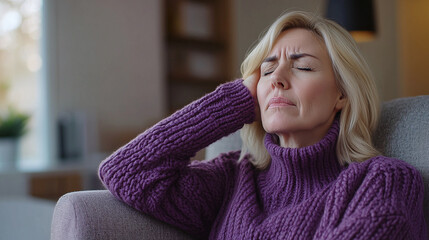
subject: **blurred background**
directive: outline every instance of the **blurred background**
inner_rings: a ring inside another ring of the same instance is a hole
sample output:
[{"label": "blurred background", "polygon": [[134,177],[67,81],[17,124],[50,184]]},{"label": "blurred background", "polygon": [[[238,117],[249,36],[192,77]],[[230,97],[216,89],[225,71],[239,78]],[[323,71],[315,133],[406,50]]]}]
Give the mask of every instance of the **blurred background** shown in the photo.
[{"label": "blurred background", "polygon": [[[47,233],[54,202],[67,191],[102,189],[97,176],[97,165],[109,154],[161,119],[193,100],[212,90],[221,83],[240,77],[239,67],[247,52],[267,27],[285,10],[305,10],[323,15],[327,12],[328,0],[143,0],[0,0],[0,226],[12,233],[14,228],[4,223],[17,227],[32,219],[23,214],[15,214],[16,222],[4,219],[6,209],[15,213],[10,204],[21,198],[22,204],[12,205],[21,210],[25,204],[35,211],[41,210],[39,217],[47,216],[44,224],[40,220],[42,235]],[[372,0],[374,25],[372,39],[357,43],[375,76],[381,100],[387,101],[395,98],[429,94],[429,3],[424,0]],[[204,158],[204,150],[195,157]],[[32,205],[37,199],[39,207]]]}]

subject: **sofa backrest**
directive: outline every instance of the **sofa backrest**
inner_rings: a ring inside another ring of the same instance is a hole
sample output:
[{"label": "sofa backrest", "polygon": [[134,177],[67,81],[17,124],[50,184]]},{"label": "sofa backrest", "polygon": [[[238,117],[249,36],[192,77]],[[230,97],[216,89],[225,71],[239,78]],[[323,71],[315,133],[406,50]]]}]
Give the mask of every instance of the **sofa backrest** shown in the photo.
[{"label": "sofa backrest", "polygon": [[376,147],[385,155],[406,161],[420,171],[424,181],[425,188],[424,207],[424,211],[427,228],[429,230],[429,95],[415,97],[401,98],[390,101],[383,104],[379,125],[373,140]]}]

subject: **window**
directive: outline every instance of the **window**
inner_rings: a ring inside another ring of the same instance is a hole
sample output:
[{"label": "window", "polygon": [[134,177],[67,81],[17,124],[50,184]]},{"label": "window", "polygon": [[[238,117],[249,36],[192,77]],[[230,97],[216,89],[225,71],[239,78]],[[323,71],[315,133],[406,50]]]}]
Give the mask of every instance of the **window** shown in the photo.
[{"label": "window", "polygon": [[41,25],[41,14],[42,0],[0,0],[0,113],[5,112],[10,106],[21,112],[28,113],[31,117],[29,123],[27,132],[21,140],[20,153],[20,166],[38,165],[40,160],[38,156],[40,156],[39,138],[40,133],[37,131],[40,117],[40,88],[41,84],[40,71],[42,64],[40,53]]}]

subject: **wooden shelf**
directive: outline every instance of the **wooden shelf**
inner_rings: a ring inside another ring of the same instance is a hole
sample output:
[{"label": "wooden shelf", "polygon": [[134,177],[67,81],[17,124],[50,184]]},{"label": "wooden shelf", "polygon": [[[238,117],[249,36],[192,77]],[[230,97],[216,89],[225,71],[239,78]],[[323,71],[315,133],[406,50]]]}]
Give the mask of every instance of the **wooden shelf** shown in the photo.
[{"label": "wooden shelf", "polygon": [[83,190],[83,185],[81,173],[75,172],[65,174],[54,174],[40,175],[32,176],[30,180],[30,194],[35,197],[53,200],[57,200],[63,195],[69,192],[78,191]]},{"label": "wooden shelf", "polygon": [[170,105],[169,112],[173,112],[180,109],[195,100],[203,96],[208,93],[212,92],[218,85],[217,83],[211,84],[203,84],[181,83],[174,83],[174,82],[169,85],[168,92],[169,99]]},{"label": "wooden shelf", "polygon": [[206,38],[191,37],[185,36],[169,35],[168,37],[167,35],[167,40],[168,44],[192,47],[200,47],[204,48],[215,49],[224,50],[225,48],[226,43],[221,41],[217,39],[211,38],[206,39]]},{"label": "wooden shelf", "polygon": [[229,0],[165,0],[164,4],[166,20],[165,33],[165,45],[168,69],[166,76],[166,80],[168,88],[168,104],[170,112],[172,112],[209,92],[214,90],[218,85],[229,80],[231,75],[230,60],[229,23],[230,4]]}]

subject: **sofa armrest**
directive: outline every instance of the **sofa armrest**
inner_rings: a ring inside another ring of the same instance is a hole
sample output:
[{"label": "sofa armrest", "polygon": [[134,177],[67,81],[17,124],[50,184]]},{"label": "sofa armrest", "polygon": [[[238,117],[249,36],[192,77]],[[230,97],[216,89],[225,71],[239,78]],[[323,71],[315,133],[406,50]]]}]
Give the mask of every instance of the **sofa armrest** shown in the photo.
[{"label": "sofa armrest", "polygon": [[118,200],[107,190],[97,190],[95,191],[84,191],[68,193],[60,198],[56,205],[54,212],[51,228],[51,240],[83,239],[87,240],[110,239],[193,239],[183,232],[173,227],[137,211]]}]

